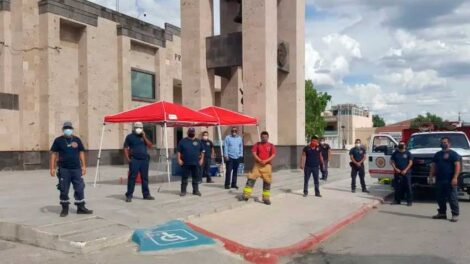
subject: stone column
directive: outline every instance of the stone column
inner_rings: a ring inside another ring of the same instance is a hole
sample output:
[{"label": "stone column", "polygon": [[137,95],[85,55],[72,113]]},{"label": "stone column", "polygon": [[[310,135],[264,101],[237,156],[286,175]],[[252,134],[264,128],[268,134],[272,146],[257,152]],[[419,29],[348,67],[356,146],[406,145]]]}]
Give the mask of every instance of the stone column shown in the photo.
[{"label": "stone column", "polygon": [[[129,38],[125,36],[117,36],[118,43],[117,47],[118,51],[118,80],[119,100],[120,106],[119,104],[120,111],[125,111],[131,109],[131,74],[130,57],[131,43]],[[127,124],[119,124],[119,142],[123,142],[127,134],[131,132],[131,125]]]},{"label": "stone column", "polygon": [[305,21],[305,0],[280,0],[278,7],[278,40],[283,41],[288,43],[289,55],[286,61],[289,65],[289,73],[279,71],[278,88],[278,113],[279,139],[278,143],[282,145],[305,145],[305,78],[304,74],[305,62],[304,56],[305,38],[305,31],[304,27]]},{"label": "stone column", "polygon": [[208,70],[206,66],[206,38],[213,35],[213,0],[181,0],[181,25],[182,29],[181,34],[182,41],[181,45],[182,55],[182,85],[183,105],[197,109],[214,104],[214,74],[212,70]]},{"label": "stone column", "polygon": [[[243,31],[243,73],[244,99],[243,109],[245,114],[257,117],[260,121],[260,130],[267,130],[270,134],[270,141],[276,144],[278,143],[278,133],[277,74],[277,0],[243,0],[243,21],[242,25]],[[252,138],[252,142],[245,141],[246,145],[256,142],[257,137],[256,128],[248,127],[244,130],[248,138]]]},{"label": "stone column", "polygon": [[[167,71],[167,67],[170,67],[166,63],[168,49],[159,48],[155,57],[155,60],[157,72],[157,92],[158,100],[160,101],[162,100],[172,102],[174,97],[173,92],[173,79]],[[161,149],[164,148],[164,140],[161,127],[157,125],[157,148]],[[169,148],[174,148],[174,128],[168,128],[168,142]]]}]

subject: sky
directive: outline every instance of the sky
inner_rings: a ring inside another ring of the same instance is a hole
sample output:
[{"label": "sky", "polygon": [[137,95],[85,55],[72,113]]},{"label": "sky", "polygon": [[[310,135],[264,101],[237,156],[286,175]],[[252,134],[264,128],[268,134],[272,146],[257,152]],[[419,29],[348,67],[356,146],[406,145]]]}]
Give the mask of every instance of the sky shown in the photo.
[{"label": "sky", "polygon": [[[312,80],[318,90],[332,94],[332,104],[353,103],[366,107],[374,113],[384,117],[388,124],[408,119],[427,112],[435,113],[449,120],[457,120],[460,111],[463,120],[470,122],[470,107],[468,103],[470,96],[470,1],[459,0],[306,0],[305,77]],[[120,11],[159,26],[167,22],[180,26],[179,0],[120,0]],[[112,9],[116,9],[116,0],[91,0]],[[214,0],[217,10],[218,0]]]}]

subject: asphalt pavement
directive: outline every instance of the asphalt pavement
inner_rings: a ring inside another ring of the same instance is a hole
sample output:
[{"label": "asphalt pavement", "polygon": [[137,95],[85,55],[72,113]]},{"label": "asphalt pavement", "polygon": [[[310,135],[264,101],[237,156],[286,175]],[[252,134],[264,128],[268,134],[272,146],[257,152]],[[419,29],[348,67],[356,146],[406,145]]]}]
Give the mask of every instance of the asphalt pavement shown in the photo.
[{"label": "asphalt pavement", "polygon": [[315,250],[304,254],[283,259],[282,263],[297,264],[310,263],[347,264],[407,263],[420,264],[465,264],[470,263],[470,202],[467,195],[462,197],[460,203],[461,213],[459,223],[452,223],[447,220],[434,220],[430,217],[436,213],[437,206],[433,199],[432,195],[426,195],[420,193],[412,207],[384,204],[361,220],[351,225],[322,244]]}]

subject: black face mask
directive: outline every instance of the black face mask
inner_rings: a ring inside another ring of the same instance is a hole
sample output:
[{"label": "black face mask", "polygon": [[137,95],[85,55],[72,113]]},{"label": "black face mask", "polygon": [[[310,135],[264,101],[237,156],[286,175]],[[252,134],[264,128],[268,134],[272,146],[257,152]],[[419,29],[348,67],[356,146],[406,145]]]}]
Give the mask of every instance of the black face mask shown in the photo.
[{"label": "black face mask", "polygon": [[190,138],[194,138],[195,137],[195,133],[188,133],[188,137]]},{"label": "black face mask", "polygon": [[404,150],[405,149],[405,145],[403,144],[401,144],[397,147],[401,150]]}]

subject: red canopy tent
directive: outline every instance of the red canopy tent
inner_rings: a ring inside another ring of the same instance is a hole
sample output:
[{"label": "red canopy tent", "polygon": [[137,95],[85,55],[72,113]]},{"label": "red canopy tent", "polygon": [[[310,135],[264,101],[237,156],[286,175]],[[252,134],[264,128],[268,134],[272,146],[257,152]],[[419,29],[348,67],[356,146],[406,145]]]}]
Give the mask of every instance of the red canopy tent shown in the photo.
[{"label": "red canopy tent", "polygon": [[[211,106],[199,110],[199,112],[209,115],[217,119],[219,139],[220,141],[220,147],[221,155],[223,155],[223,144],[222,135],[220,130],[220,126],[232,126],[243,125],[241,126],[249,125],[253,125],[257,126],[258,136],[259,134],[259,130],[258,121],[256,118],[245,115],[231,110],[215,106]],[[223,172],[226,170],[222,164],[222,166]]]},{"label": "red canopy tent", "polygon": [[140,122],[154,123],[162,125],[164,127],[166,156],[167,160],[167,168],[168,180],[170,183],[170,170],[169,161],[168,140],[167,127],[178,127],[201,126],[216,126],[218,121],[215,117],[196,111],[178,104],[164,101],[157,102],[142,106],[126,111],[117,114],[105,116],[102,130],[98,155],[97,166],[94,182],[95,187],[99,172],[99,168],[103,141],[106,123],[117,123]]}]

